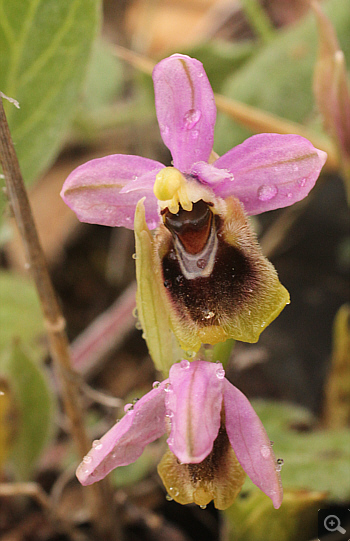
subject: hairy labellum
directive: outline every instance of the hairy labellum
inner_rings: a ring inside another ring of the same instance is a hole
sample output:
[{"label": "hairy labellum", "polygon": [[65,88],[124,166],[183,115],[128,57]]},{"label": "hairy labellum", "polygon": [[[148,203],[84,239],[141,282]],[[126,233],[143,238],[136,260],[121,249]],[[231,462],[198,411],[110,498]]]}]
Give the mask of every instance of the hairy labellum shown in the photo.
[{"label": "hairy labellum", "polygon": [[255,342],[264,328],[274,319],[289,301],[288,293],[279,281],[275,269],[262,254],[254,234],[250,228],[241,205],[236,198],[231,197],[226,200],[226,212],[215,213],[215,207],[202,201],[193,204],[193,210],[189,212],[181,209],[174,215],[167,210],[163,213],[164,226],[160,227],[155,239],[155,250],[154,261],[159,279],[163,284],[164,299],[169,309],[172,327],[182,347],[198,350],[201,342],[213,344],[228,338],[233,338],[250,342]]}]

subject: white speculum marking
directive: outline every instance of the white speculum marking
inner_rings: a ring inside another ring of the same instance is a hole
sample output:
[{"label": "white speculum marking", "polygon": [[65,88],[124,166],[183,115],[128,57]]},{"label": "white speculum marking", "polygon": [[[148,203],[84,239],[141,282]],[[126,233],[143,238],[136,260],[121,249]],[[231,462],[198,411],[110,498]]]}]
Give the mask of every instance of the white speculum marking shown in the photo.
[{"label": "white speculum marking", "polygon": [[209,277],[212,273],[215,262],[215,258],[218,246],[218,241],[215,224],[213,223],[208,240],[202,251],[196,254],[191,254],[186,251],[178,238],[175,236],[174,244],[178,257],[180,268],[185,278],[189,280],[201,277]]}]

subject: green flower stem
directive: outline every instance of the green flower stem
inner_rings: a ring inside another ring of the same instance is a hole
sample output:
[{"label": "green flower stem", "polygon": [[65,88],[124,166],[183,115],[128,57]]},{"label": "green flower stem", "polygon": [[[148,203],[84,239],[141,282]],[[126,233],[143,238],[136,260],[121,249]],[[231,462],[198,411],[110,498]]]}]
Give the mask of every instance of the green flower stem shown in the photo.
[{"label": "green flower stem", "polygon": [[[71,367],[68,339],[65,330],[65,322],[54,291],[32,214],[30,205],[11,136],[1,98],[0,99],[0,159],[5,179],[7,194],[23,243],[27,261],[35,282],[47,330],[50,351],[60,380],[64,405],[70,424],[71,431],[78,453],[82,457],[88,452],[90,445],[84,425],[82,408],[80,403],[78,384]],[[92,485],[89,494],[89,503],[95,530],[98,537],[106,540],[121,539],[118,526],[115,522],[115,514],[113,509],[111,492],[108,483]]]},{"label": "green flower stem", "polygon": [[248,21],[252,28],[263,43],[265,44],[271,41],[274,37],[274,29],[269,17],[267,16],[266,12],[263,8],[258,0],[241,0],[241,4],[245,15]]}]

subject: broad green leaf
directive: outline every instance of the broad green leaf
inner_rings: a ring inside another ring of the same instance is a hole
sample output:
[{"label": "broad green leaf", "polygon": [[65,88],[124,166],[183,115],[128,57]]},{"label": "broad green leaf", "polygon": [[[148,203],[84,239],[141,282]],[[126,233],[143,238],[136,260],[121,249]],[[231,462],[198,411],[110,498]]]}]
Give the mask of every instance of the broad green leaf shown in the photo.
[{"label": "broad green leaf", "polygon": [[283,488],[288,489],[303,489],[314,491],[327,492],[329,499],[333,501],[348,501],[350,497],[350,433],[349,429],[333,430],[327,430],[317,427],[310,413],[298,406],[265,402],[258,402],[254,404],[254,408],[262,421],[270,439],[275,442],[274,449],[276,456],[283,458],[284,462],[281,474]]},{"label": "broad green leaf", "polygon": [[25,480],[30,479],[36,463],[49,437],[52,433],[52,427],[54,408],[53,396],[44,373],[19,343],[15,342],[0,356],[0,374],[5,375],[11,387],[17,410],[17,430],[9,457],[13,467],[15,475],[18,480]]},{"label": "broad green leaf", "polygon": [[0,373],[0,477],[4,465],[13,446],[15,436],[17,432],[18,424],[18,416],[15,402],[8,379],[6,378]]},{"label": "broad green leaf", "polygon": [[326,494],[321,492],[309,492],[305,490],[295,491],[285,490],[282,506],[276,511],[267,497],[255,487],[251,492],[238,498],[232,506],[224,512],[228,525],[229,533],[227,539],[233,541],[307,541],[313,536],[316,526],[317,509],[321,507],[326,498]]},{"label": "broad green leaf", "polygon": [[[310,12],[300,23],[289,28],[281,30],[279,35],[269,44],[261,48],[259,52],[232,76],[223,87],[222,93],[227,96],[296,122],[303,123],[309,123],[314,120],[315,110],[312,88],[313,72],[317,54],[317,36],[315,16]],[[334,25],[342,49],[349,66],[350,54],[350,0],[331,0],[324,4],[325,10]],[[252,134],[223,115],[219,115],[216,128],[215,149],[218,153],[222,154]]]},{"label": "broad green leaf", "polygon": [[34,285],[23,277],[6,271],[0,271],[0,351],[15,338],[19,338],[24,342],[34,345],[35,339],[39,334],[43,332],[43,320],[36,291]]},{"label": "broad green leaf", "polygon": [[100,0],[0,0],[0,89],[7,95],[18,100],[20,107],[19,111],[13,105],[5,103],[9,124],[18,155],[23,175],[26,181],[30,182],[37,178],[51,162],[59,150],[76,106],[98,24]]}]

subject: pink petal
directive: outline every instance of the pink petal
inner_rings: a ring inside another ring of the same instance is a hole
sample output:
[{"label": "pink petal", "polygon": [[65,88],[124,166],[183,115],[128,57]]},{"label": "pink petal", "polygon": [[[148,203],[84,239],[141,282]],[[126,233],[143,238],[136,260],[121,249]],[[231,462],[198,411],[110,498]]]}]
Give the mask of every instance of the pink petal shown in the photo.
[{"label": "pink petal", "polygon": [[77,469],[76,475],[82,485],[89,485],[104,478],[110,471],[119,466],[127,465],[135,461],[142,453],[146,445],[163,435],[166,431],[165,420],[165,395],[164,388],[169,380],[165,380],[160,385],[149,392],[140,399],[130,411],[99,440],[95,442],[92,448]]},{"label": "pink petal", "polygon": [[[110,226],[122,226],[133,229],[135,207],[138,201],[145,196],[146,221],[151,229],[155,228],[159,222],[157,201],[153,193],[153,186],[156,175],[165,165],[150,159],[137,156],[116,154],[92,160],[75,169],[67,178],[62,188],[61,195],[66,204],[75,212],[79,220],[84,222]],[[139,190],[134,190],[130,193],[122,193],[121,191],[128,183],[139,182]]]},{"label": "pink petal", "polygon": [[191,166],[194,162],[202,160],[208,161],[213,145],[214,128],[216,117],[216,109],[213,92],[203,67],[200,62],[185,55],[176,54],[163,60],[156,65],[153,72],[156,111],[162,139],[172,154],[174,166],[184,172],[189,172]]},{"label": "pink petal", "polygon": [[311,143],[306,139],[297,135],[259,134],[250,138],[225,154],[213,163],[214,168],[223,169],[232,174],[234,180],[211,181],[207,174],[204,182],[209,183],[216,194],[224,198],[234,195],[243,203],[248,214],[253,215],[267,211],[288,206],[306,197],[314,185],[325,162],[327,156],[325,152],[315,149]]},{"label": "pink petal", "polygon": [[218,370],[222,370],[222,365],[203,361],[183,361],[171,367],[169,375],[170,386],[167,390],[166,403],[167,416],[171,419],[171,431],[167,442],[170,449],[182,463],[198,463],[203,461],[211,451],[220,427],[220,413],[222,405],[222,385],[223,379],[217,376]]},{"label": "pink petal", "polygon": [[283,491],[275,457],[272,448],[271,443],[261,422],[247,398],[225,378],[224,385],[224,399],[226,422],[226,430],[229,440],[238,460],[243,468],[254,484],[260,488],[272,501],[275,508],[279,508],[282,502]]}]

